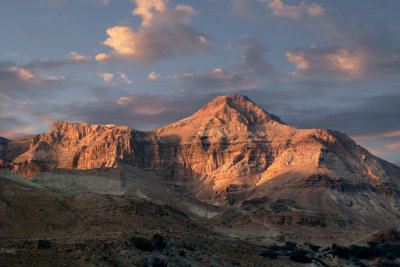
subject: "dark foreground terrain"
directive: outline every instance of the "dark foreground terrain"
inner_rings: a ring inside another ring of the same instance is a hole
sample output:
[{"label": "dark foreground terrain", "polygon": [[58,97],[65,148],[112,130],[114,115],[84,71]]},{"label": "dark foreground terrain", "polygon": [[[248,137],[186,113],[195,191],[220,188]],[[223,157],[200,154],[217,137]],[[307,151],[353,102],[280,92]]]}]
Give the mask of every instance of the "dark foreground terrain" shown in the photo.
[{"label": "dark foreground terrain", "polygon": [[0,266],[301,266],[309,263],[315,266],[338,266],[348,264],[352,266],[400,266],[400,233],[395,231],[380,232],[364,241],[374,241],[368,245],[347,247],[334,244],[326,247],[317,246],[306,242],[296,243],[277,237],[275,242],[261,244],[247,241],[214,232],[212,222],[193,220],[183,213],[165,205],[157,205],[136,197],[94,194],[90,193],[73,194],[26,185],[0,177],[0,236]]}]

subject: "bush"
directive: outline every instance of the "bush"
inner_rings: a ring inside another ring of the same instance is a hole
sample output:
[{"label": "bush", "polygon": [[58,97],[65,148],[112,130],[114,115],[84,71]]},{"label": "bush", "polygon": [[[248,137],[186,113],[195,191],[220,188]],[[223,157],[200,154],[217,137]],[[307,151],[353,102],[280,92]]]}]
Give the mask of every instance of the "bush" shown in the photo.
[{"label": "bush", "polygon": [[286,244],[282,247],[281,248],[286,251],[292,251],[296,249],[297,245],[295,242],[292,242],[288,241],[284,243]]},{"label": "bush", "polygon": [[331,252],[334,256],[338,256],[340,258],[349,258],[350,256],[350,252],[348,248],[346,247],[339,246],[335,244],[333,244],[331,248]]},{"label": "bush", "polygon": [[186,256],[186,252],[184,250],[180,250],[179,252],[179,256],[184,257]]},{"label": "bush", "polygon": [[49,249],[51,247],[51,243],[50,241],[46,239],[41,239],[43,240],[38,240],[37,246],[38,248],[42,248]]},{"label": "bush", "polygon": [[130,243],[138,249],[144,251],[152,252],[155,248],[151,241],[147,239],[142,237],[137,237],[139,238],[132,238]]},{"label": "bush", "polygon": [[276,259],[278,255],[275,251],[269,248],[268,248],[260,254],[261,256],[270,258],[271,259]]},{"label": "bush", "polygon": [[271,244],[273,245],[268,246],[268,249],[275,251],[280,251],[281,248],[277,245],[275,244]]},{"label": "bush", "polygon": [[305,250],[301,249],[296,249],[290,253],[290,260],[297,262],[304,263],[310,263],[312,262],[312,258],[310,258],[307,254],[309,253]]},{"label": "bush", "polygon": [[164,261],[164,260],[157,258],[155,258],[153,263],[152,266],[155,267],[166,267],[168,266],[167,262]]},{"label": "bush", "polygon": [[315,252],[316,252],[322,247],[320,246],[309,243],[305,242],[304,245],[306,245],[312,250]]},{"label": "bush", "polygon": [[160,235],[159,234],[155,234],[152,238],[152,242],[157,250],[163,250],[166,246],[166,242],[164,238]]},{"label": "bush", "polygon": [[354,245],[351,245],[349,249],[351,254],[352,255],[357,258],[362,259],[370,259],[379,256],[380,253],[379,252],[376,248],[372,247],[366,247]]}]

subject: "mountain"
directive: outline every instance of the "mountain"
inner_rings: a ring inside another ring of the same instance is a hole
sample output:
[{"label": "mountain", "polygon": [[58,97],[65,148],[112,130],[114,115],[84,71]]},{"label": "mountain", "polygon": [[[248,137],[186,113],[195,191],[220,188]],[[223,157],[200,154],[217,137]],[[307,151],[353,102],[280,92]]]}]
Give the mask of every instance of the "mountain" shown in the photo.
[{"label": "mountain", "polygon": [[[48,132],[19,139],[1,141],[1,167],[25,176],[63,190],[72,190],[64,178],[62,187],[55,180],[57,169],[69,169],[84,170],[96,168],[125,168],[123,177],[130,173],[129,168],[142,172],[142,177],[136,173],[135,178],[146,181],[147,177],[152,177],[174,192],[183,194],[195,200],[222,207],[236,207],[241,213],[238,219],[256,221],[275,220],[275,224],[289,226],[317,220],[338,225],[345,221],[374,228],[398,226],[400,213],[400,168],[371,154],[343,133],[327,129],[298,129],[285,124],[277,116],[270,114],[243,95],[230,95],[215,98],[192,116],[157,130],[147,131],[138,131],[125,126],[109,125],[94,125],[60,122],[54,123]],[[127,193],[123,178],[120,182],[113,182],[112,192],[122,194]],[[272,214],[267,212],[263,215],[261,209],[272,211],[271,206],[280,204],[284,209]],[[86,190],[100,190],[94,181]],[[233,215],[230,209],[223,220]],[[160,193],[152,199],[161,197]]]}]

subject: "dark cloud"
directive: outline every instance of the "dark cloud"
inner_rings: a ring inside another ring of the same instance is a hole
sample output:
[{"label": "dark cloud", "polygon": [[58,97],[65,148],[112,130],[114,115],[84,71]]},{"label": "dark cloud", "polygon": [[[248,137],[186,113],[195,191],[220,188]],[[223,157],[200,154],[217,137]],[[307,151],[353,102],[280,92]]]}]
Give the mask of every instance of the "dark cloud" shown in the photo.
[{"label": "dark cloud", "polygon": [[253,37],[249,36],[243,36],[239,38],[238,43],[243,49],[243,54],[240,62],[234,65],[234,67],[238,68],[242,73],[250,75],[265,77],[271,77],[276,75],[276,71],[274,67],[264,58],[268,50],[267,46],[257,39]]},{"label": "dark cloud", "polygon": [[95,124],[113,124],[126,125],[141,130],[158,128],[192,115],[194,112],[216,96],[215,94],[183,94],[172,96],[156,96],[132,93],[121,97],[117,101],[109,100],[103,100],[84,102],[80,103],[76,102],[60,105],[50,107],[48,111],[58,120],[84,122]]},{"label": "dark cloud", "polygon": [[25,136],[29,133],[36,129],[35,125],[26,121],[21,120],[17,118],[10,114],[6,114],[2,112],[2,115],[0,115],[0,137],[4,137],[10,139],[12,139],[21,137]]},{"label": "dark cloud", "polygon": [[368,81],[373,80],[380,80],[391,75],[397,75],[400,71],[400,44],[395,42],[391,34],[384,29],[366,29],[356,24],[345,29],[340,28],[335,25],[326,38],[332,42],[341,43],[343,45],[337,45],[298,47],[287,52],[286,57],[288,61],[296,66],[296,70],[291,75],[302,78],[325,79],[351,79]]},{"label": "dark cloud", "polygon": [[27,68],[21,66],[17,64],[10,62],[0,62],[0,95],[6,96],[10,98],[31,99],[40,98],[46,94],[50,94],[54,93],[54,88],[67,87],[64,81],[64,77],[58,76],[45,76],[39,75],[33,71]]},{"label": "dark cloud", "polygon": [[252,89],[257,87],[257,82],[249,77],[239,74],[232,74],[220,68],[215,69],[210,71],[206,71],[202,73],[188,73],[181,75],[172,77],[172,79],[178,81],[185,91],[200,90],[207,92],[216,92],[223,93],[229,91],[235,91]]},{"label": "dark cloud", "polygon": [[345,107],[338,105],[339,108],[335,108],[335,104],[330,106],[325,105],[324,109],[312,108],[307,109],[306,106],[299,112],[305,114],[312,114],[312,116],[297,117],[293,123],[301,127],[310,128],[329,128],[341,130],[350,135],[355,136],[382,133],[400,130],[400,107],[398,103],[400,103],[400,94],[387,94],[368,97],[351,98],[346,101],[354,103]]}]

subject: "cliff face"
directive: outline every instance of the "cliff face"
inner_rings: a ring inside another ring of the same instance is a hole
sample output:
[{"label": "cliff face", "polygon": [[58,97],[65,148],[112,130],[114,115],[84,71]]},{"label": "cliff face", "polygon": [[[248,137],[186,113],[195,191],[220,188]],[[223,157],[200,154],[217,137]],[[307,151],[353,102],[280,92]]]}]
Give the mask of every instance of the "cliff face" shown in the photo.
[{"label": "cliff face", "polygon": [[[246,97],[234,95],[217,97],[192,116],[160,129],[146,132],[137,131],[124,126],[106,125],[94,125],[58,122],[46,133],[12,141],[2,142],[1,153],[3,167],[27,177],[31,178],[40,172],[56,168],[87,169],[102,167],[114,167],[120,164],[128,164],[150,171],[167,180],[180,190],[193,195],[200,200],[219,205],[234,205],[245,199],[271,194],[282,198],[283,192],[295,184],[301,188],[324,184],[324,187],[357,188],[362,184],[371,185],[364,190],[396,199],[399,197],[400,168],[374,156],[343,134],[333,130],[307,129],[297,129],[282,123],[279,118],[261,109]],[[328,177],[319,181],[309,177]]]}]

